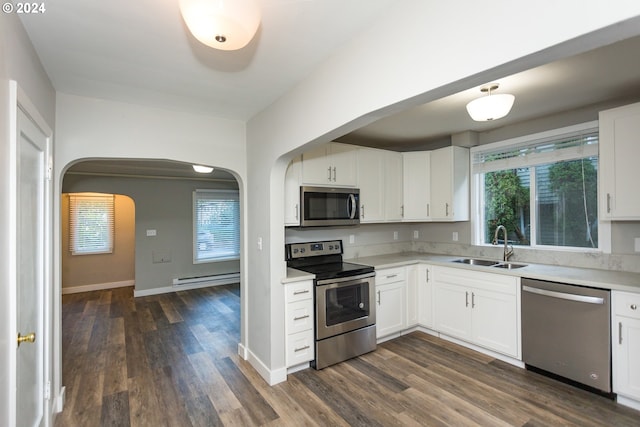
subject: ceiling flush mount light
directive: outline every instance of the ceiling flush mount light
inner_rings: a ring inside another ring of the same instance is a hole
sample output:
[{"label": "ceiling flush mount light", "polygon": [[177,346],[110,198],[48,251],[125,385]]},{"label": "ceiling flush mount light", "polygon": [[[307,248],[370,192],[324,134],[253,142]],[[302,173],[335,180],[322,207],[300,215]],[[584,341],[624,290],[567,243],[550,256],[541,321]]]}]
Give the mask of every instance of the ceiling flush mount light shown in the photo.
[{"label": "ceiling flush mount light", "polygon": [[489,121],[499,119],[506,116],[510,111],[513,105],[515,99],[514,95],[508,94],[492,94],[500,85],[496,83],[492,83],[482,87],[480,92],[488,92],[488,95],[474,100],[468,103],[466,107],[469,114],[474,121]]},{"label": "ceiling flush mount light", "polygon": [[195,172],[199,173],[203,173],[203,174],[212,172],[214,168],[212,167],[205,166],[199,165],[192,165],[193,168]]},{"label": "ceiling flush mount light", "polygon": [[222,50],[239,50],[248,44],[254,36],[260,23],[260,11],[255,0],[179,0],[180,11],[187,26],[196,39],[208,46]]}]

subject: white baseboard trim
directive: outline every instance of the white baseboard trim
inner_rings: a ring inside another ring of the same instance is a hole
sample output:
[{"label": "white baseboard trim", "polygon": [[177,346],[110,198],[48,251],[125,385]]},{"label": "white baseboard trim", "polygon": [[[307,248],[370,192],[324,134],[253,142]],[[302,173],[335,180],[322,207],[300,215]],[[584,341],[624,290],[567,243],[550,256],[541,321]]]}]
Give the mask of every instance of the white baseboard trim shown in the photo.
[{"label": "white baseboard trim", "polygon": [[63,411],[65,403],[66,395],[66,388],[64,385],[60,390],[58,394],[55,398],[53,405],[53,409],[55,413],[60,413]]},{"label": "white baseboard trim", "polygon": [[249,357],[247,348],[241,343],[238,343],[238,353],[240,357],[244,360],[248,360],[248,356]]},{"label": "white baseboard trim", "polygon": [[285,367],[274,370],[270,370],[254,353],[247,349],[248,357],[246,360],[251,364],[266,382],[271,386],[278,384],[287,380],[287,370]]},{"label": "white baseboard trim", "polygon": [[134,289],[134,297],[148,296],[181,291],[208,287],[217,286],[228,284],[237,283],[237,281],[231,281],[227,283],[217,282],[204,282],[188,284],[162,287],[149,289],[140,290]]},{"label": "white baseboard trim", "polygon": [[475,345],[459,339],[440,333],[439,337],[443,339],[468,348],[487,355],[494,358],[505,362],[520,368],[525,368],[525,364],[522,361],[509,356]]},{"label": "white baseboard trim", "polygon": [[116,288],[125,287],[135,286],[135,280],[125,280],[127,281],[110,282],[76,286],[70,286],[62,287],[62,294],[69,294],[86,292],[100,290],[112,289]]},{"label": "white baseboard trim", "polygon": [[625,397],[626,396],[617,395],[616,399],[617,403],[640,411],[640,401],[639,401]]}]

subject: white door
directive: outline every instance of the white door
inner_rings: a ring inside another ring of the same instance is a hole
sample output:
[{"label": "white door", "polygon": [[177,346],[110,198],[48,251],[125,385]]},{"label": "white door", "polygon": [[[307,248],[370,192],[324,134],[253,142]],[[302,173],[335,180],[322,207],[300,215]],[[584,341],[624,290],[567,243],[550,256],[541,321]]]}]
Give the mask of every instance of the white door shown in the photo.
[{"label": "white door", "polygon": [[17,426],[39,426],[45,424],[44,409],[44,327],[45,267],[46,186],[47,150],[48,138],[22,110],[18,107],[17,122],[17,137],[15,178],[16,198],[16,237],[15,241],[16,269],[16,374],[15,414]]}]

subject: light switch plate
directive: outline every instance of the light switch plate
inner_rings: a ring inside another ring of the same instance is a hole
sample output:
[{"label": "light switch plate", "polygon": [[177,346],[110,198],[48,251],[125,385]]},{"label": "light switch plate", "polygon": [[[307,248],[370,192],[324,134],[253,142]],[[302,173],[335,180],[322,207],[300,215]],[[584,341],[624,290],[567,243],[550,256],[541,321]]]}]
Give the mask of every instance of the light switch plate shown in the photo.
[{"label": "light switch plate", "polygon": [[414,230],[413,233],[413,237],[414,239],[418,239],[419,237],[419,230]]},{"label": "light switch plate", "polygon": [[157,230],[155,229],[147,229],[146,232],[146,236],[156,236],[157,234]]},{"label": "light switch plate", "polygon": [[634,248],[635,252],[640,252],[640,238],[635,238],[634,241]]},{"label": "light switch plate", "polygon": [[452,240],[457,242],[459,237],[458,232],[453,232],[452,235]]},{"label": "light switch plate", "polygon": [[393,238],[394,240],[398,240],[398,231],[394,231],[393,234]]}]

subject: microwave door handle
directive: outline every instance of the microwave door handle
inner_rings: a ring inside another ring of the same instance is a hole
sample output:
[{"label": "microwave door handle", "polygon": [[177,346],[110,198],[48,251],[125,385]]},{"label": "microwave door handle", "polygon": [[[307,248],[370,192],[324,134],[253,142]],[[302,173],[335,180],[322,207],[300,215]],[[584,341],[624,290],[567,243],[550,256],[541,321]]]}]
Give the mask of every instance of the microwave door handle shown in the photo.
[{"label": "microwave door handle", "polygon": [[356,214],[357,207],[356,206],[356,202],[354,194],[349,194],[348,214],[350,219],[354,219]]}]

